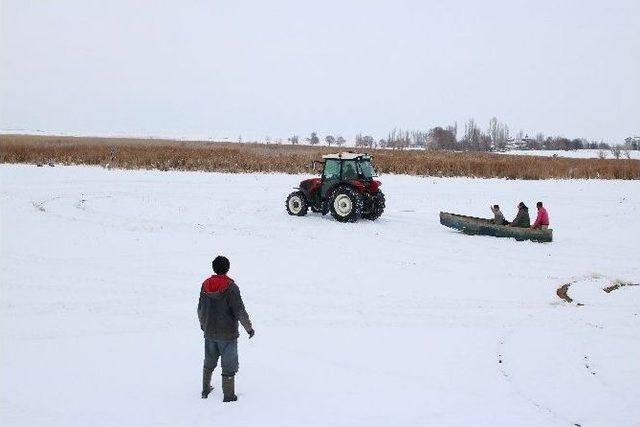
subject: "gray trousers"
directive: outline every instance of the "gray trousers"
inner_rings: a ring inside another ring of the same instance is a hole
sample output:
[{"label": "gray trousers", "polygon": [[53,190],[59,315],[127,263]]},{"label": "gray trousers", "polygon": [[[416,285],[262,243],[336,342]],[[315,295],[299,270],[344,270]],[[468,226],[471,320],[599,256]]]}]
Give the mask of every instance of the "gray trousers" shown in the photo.
[{"label": "gray trousers", "polygon": [[204,362],[204,368],[212,370],[216,368],[219,358],[221,358],[222,375],[227,376],[232,376],[236,374],[239,368],[238,355],[237,340],[232,340],[228,341],[224,340],[217,340],[205,338],[204,345],[204,351],[205,355]]}]

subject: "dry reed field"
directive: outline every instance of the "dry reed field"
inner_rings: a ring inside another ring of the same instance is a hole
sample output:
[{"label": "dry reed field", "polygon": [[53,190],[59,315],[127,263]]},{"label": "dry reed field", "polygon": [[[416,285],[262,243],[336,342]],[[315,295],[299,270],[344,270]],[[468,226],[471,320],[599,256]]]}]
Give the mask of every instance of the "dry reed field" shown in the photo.
[{"label": "dry reed field", "polygon": [[[309,173],[311,160],[320,160],[322,154],[340,151],[338,147],[315,147],[307,146],[225,143],[145,139],[11,135],[0,135],[0,163],[16,163],[39,164],[51,163],[67,165],[100,165],[106,167],[129,169],[188,170],[228,172],[264,172]],[[407,150],[358,149],[373,154],[377,170],[381,173],[455,177],[469,177],[523,179],[581,178],[602,179],[640,179],[640,161],[624,159],[581,159],[554,157],[508,156],[493,153]]]}]

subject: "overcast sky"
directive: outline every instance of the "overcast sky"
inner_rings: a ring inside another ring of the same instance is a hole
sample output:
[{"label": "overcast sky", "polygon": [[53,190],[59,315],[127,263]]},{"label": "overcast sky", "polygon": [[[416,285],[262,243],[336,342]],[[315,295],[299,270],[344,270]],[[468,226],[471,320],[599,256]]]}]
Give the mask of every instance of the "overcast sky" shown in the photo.
[{"label": "overcast sky", "polygon": [[393,127],[425,129],[458,121],[459,128],[471,116],[485,128],[492,115],[507,123],[512,130],[620,142],[627,136],[640,134],[640,1],[563,1],[559,0],[527,1],[301,1],[271,1],[1,0],[0,128],[74,133],[217,137],[272,138],[315,132],[349,136],[361,131],[381,138]]}]

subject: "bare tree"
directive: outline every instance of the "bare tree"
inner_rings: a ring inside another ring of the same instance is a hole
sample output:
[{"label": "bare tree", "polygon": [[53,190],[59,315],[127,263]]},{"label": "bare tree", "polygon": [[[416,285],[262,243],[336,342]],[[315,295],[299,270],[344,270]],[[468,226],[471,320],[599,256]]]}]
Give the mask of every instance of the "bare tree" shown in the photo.
[{"label": "bare tree", "polygon": [[437,150],[455,150],[457,147],[457,142],[453,130],[449,126],[446,130],[441,127],[436,127],[431,129],[428,133],[428,141],[427,148]]},{"label": "bare tree", "polygon": [[336,139],[336,145],[340,147],[342,147],[345,143],[346,142],[344,138],[342,136],[338,136]]},{"label": "bare tree", "polygon": [[628,149],[633,150],[640,150],[640,137],[636,136],[634,137],[629,137],[625,138],[625,145]]},{"label": "bare tree", "polygon": [[362,147],[364,144],[363,138],[362,134],[358,133],[355,137],[355,147],[358,148]]},{"label": "bare tree", "polygon": [[373,148],[374,142],[375,144],[375,140],[372,136],[368,135],[363,135],[359,133],[359,134],[356,135],[355,142],[355,146],[358,147],[364,147]]},{"label": "bare tree", "polygon": [[467,150],[478,151],[480,148],[480,140],[482,136],[482,132],[481,131],[473,119],[471,119],[465,124],[465,128],[464,135],[462,141],[462,149]]},{"label": "bare tree", "polygon": [[615,159],[619,159],[621,155],[621,148],[619,145],[615,145],[611,147],[611,152],[613,156]]},{"label": "bare tree", "polygon": [[394,128],[388,135],[386,143],[387,147],[401,150],[409,146],[411,142],[411,136],[409,131],[404,131],[401,129]]},{"label": "bare tree", "polygon": [[420,130],[415,130],[410,132],[410,140],[409,144],[411,147],[422,148],[426,148],[428,136],[428,132]]},{"label": "bare tree", "polygon": [[499,123],[496,117],[494,117],[490,120],[487,132],[491,139],[494,144],[498,137],[499,131]]},{"label": "bare tree", "polygon": [[480,151],[491,151],[492,145],[491,137],[481,132],[480,136],[478,143],[478,148],[476,148]]},{"label": "bare tree", "polygon": [[369,135],[367,135],[363,137],[363,142],[364,146],[369,148],[373,148],[374,142],[375,144],[375,139],[371,136]]},{"label": "bare tree", "polygon": [[505,151],[509,137],[509,129],[507,125],[498,121],[497,117],[493,117],[489,123],[488,132],[491,142],[493,148],[499,151]]},{"label": "bare tree", "polygon": [[312,132],[309,138],[306,138],[306,141],[311,145],[317,145],[319,142],[320,141],[318,136],[316,132]]},{"label": "bare tree", "polygon": [[325,138],[325,141],[329,147],[333,144],[337,143],[335,137],[331,135],[327,135]]},{"label": "bare tree", "polygon": [[445,129],[452,133],[455,139],[457,139],[458,126],[456,121],[453,126],[449,126]]},{"label": "bare tree", "polygon": [[297,145],[299,142],[299,137],[296,135],[294,135],[290,137],[289,136],[288,141],[293,145]]}]

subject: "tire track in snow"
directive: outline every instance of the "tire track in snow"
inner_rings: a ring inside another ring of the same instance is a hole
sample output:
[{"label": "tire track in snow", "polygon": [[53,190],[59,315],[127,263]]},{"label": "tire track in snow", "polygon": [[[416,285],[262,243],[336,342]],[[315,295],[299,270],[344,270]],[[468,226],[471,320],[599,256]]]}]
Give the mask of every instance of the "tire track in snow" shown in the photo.
[{"label": "tire track in snow", "polygon": [[[640,286],[640,284],[623,281],[619,279],[611,279],[597,273],[593,273],[582,278],[573,280],[560,286],[556,291],[556,295],[561,299],[569,303],[573,303],[574,299],[569,296],[568,292],[571,286],[578,284],[578,283],[596,280],[602,280],[604,279],[610,282],[610,286],[605,286],[602,290],[608,294],[623,287],[632,286]],[[576,302],[576,306],[584,306],[584,303]]]},{"label": "tire track in snow", "polygon": [[[516,331],[528,322],[539,323],[539,319],[544,319],[550,311],[545,309],[531,313],[519,321],[506,327],[506,331],[502,336],[498,337],[496,354],[499,372],[519,396],[542,412],[547,414],[555,420],[575,426],[585,425],[583,420],[572,420],[558,410],[527,393],[525,387],[521,386],[508,368],[508,363],[505,359],[505,344]],[[597,364],[586,350],[583,357],[582,365],[590,379],[591,384],[597,384],[602,390],[631,409],[634,404],[631,399],[621,393],[598,374]],[[556,291],[557,296],[569,303],[575,302],[567,293],[570,287],[579,283],[600,280],[605,280],[612,284],[604,287],[599,286],[606,294],[625,286],[638,286],[638,284],[621,281],[617,279],[612,280],[598,273],[594,273],[571,281],[559,287]],[[575,312],[577,317],[569,320],[576,327],[587,327],[596,329],[603,332],[606,330],[605,326],[595,323],[584,317],[586,313],[579,310]],[[581,343],[585,350],[591,347],[593,343],[585,341]],[[584,304],[577,302],[575,306],[584,306]]]},{"label": "tire track in snow", "polygon": [[40,201],[32,201],[32,204],[34,208],[41,212],[46,212],[47,206],[47,204],[55,200],[60,199],[64,196],[54,196],[47,199]]},{"label": "tire track in snow", "polygon": [[556,412],[550,407],[535,399],[524,391],[516,382],[513,376],[507,369],[508,363],[505,363],[504,350],[505,341],[512,336],[517,327],[535,318],[539,318],[545,310],[541,310],[529,314],[524,318],[508,327],[506,331],[503,335],[498,337],[497,344],[497,349],[498,371],[505,380],[516,393],[520,397],[534,407],[540,412],[546,414],[556,421],[571,425],[577,426],[581,425],[574,421]]}]

